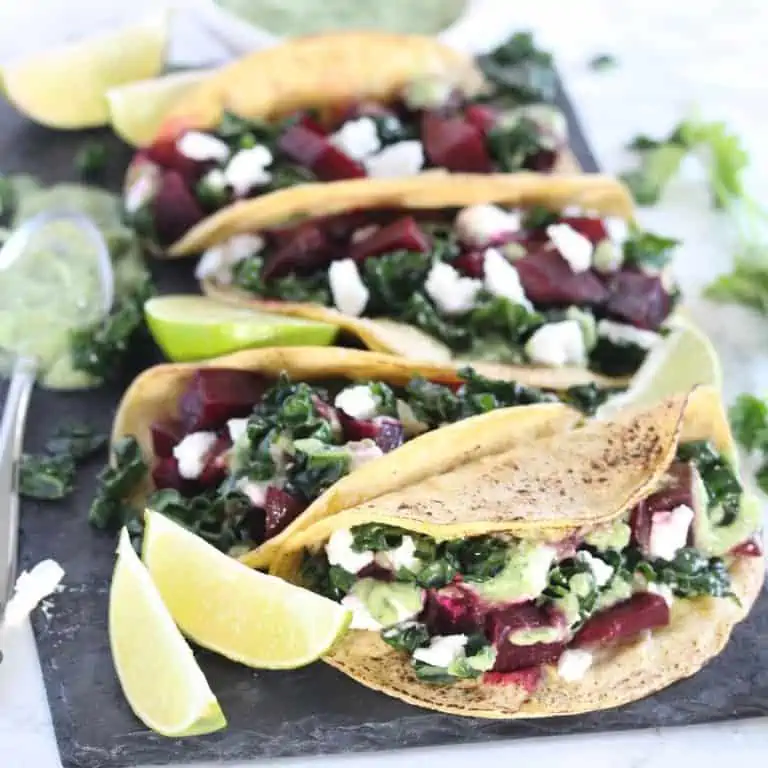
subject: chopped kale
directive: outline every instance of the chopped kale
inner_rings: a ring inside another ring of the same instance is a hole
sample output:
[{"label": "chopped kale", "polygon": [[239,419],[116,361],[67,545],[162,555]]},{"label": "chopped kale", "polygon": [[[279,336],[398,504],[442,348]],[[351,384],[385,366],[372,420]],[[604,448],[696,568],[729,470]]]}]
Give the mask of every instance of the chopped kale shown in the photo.
[{"label": "chopped kale", "polygon": [[274,191],[316,181],[315,177],[310,170],[296,164],[283,161],[279,161],[274,163],[269,169],[271,176],[269,183],[269,190]]},{"label": "chopped kale", "polygon": [[647,355],[647,350],[638,345],[626,342],[622,343],[615,343],[603,336],[599,336],[596,344],[589,356],[589,368],[593,371],[609,376],[619,377],[632,375],[637,371]]},{"label": "chopped kale", "polygon": [[382,640],[397,650],[404,651],[411,655],[417,648],[425,646],[429,644],[430,637],[428,629],[424,624],[417,622],[405,622],[382,630],[381,635]]},{"label": "chopped kale", "polygon": [[385,314],[390,315],[405,311],[410,297],[416,295],[422,287],[432,264],[431,255],[418,252],[399,250],[366,260],[362,264],[362,278],[371,295],[367,307],[367,315]]},{"label": "chopped kale", "polygon": [[541,314],[522,305],[514,303],[506,298],[483,293],[478,296],[477,301],[468,318],[468,327],[474,337],[499,335],[510,349],[521,348],[525,340],[537,328],[543,324],[544,319]]},{"label": "chopped kale", "polygon": [[557,222],[560,218],[560,214],[546,207],[537,205],[534,205],[527,209],[524,215],[523,224],[524,229],[531,230],[544,230],[548,226]]},{"label": "chopped kale", "polygon": [[68,424],[58,428],[53,435],[46,443],[46,450],[53,455],[62,454],[71,456],[76,463],[85,460],[106,446],[109,437],[102,433],[97,433],[89,426],[85,424]]},{"label": "chopped kale", "polygon": [[350,591],[357,577],[337,566],[330,566],[324,551],[321,550],[313,554],[305,551],[300,568],[300,577],[304,586],[318,593],[338,602]]},{"label": "chopped kale", "polygon": [[404,534],[403,529],[387,525],[374,523],[357,526],[352,529],[353,541],[351,547],[355,552],[362,552],[368,550],[377,551],[384,551],[398,547],[402,542]]},{"label": "chopped kale", "polygon": [[75,462],[71,455],[64,454],[51,456],[22,454],[19,470],[19,492],[22,497],[40,500],[56,500],[64,498],[71,493],[74,487],[75,473]]},{"label": "chopped kale", "polygon": [[575,385],[568,388],[562,397],[564,401],[586,415],[591,416],[595,415],[600,406],[604,404],[609,398],[625,391],[624,387],[602,387],[591,381],[590,383],[582,385]]},{"label": "chopped kale", "polygon": [[759,450],[764,451],[768,446],[768,404],[765,400],[750,394],[740,394],[729,410],[729,418],[736,440],[748,451]]},{"label": "chopped kale", "polygon": [[396,115],[388,114],[382,115],[371,115],[370,118],[376,126],[378,136],[383,146],[385,146],[406,140],[418,138],[418,128],[401,120]]},{"label": "chopped kale", "polygon": [[446,668],[433,666],[412,658],[412,666],[417,677],[423,681],[432,684],[449,684],[454,682],[458,679],[472,679],[481,676],[483,672],[492,669],[496,659],[496,650],[487,641],[483,635],[478,633],[470,636],[467,641],[464,652]]},{"label": "chopped kale", "polygon": [[502,172],[512,172],[524,169],[528,161],[542,150],[542,132],[538,125],[532,120],[522,116],[511,126],[498,125],[494,127],[488,132],[487,141],[491,156]]},{"label": "chopped kale", "polygon": [[464,414],[469,415],[478,415],[498,408],[550,402],[555,402],[559,399],[554,395],[537,388],[510,381],[492,379],[482,376],[469,366],[459,371],[459,376],[464,382],[457,392],[457,397],[464,402]]},{"label": "chopped kale", "polygon": [[81,179],[85,181],[94,181],[100,179],[103,175],[106,168],[108,156],[107,148],[103,143],[92,141],[85,144],[75,157],[75,167]]},{"label": "chopped kale", "polygon": [[504,540],[491,536],[478,536],[447,542],[444,547],[447,556],[457,564],[457,570],[468,580],[475,582],[483,582],[492,579],[503,570],[508,560],[509,550],[508,544]]},{"label": "chopped kale", "polygon": [[661,236],[649,232],[635,231],[624,244],[624,260],[627,265],[660,269],[671,263],[675,249],[681,244],[678,240]]},{"label": "chopped kale", "polygon": [[[294,495],[298,495],[308,502],[312,501],[350,471],[350,453],[343,447],[329,446],[316,439],[312,439],[297,441],[295,445],[296,451],[288,470],[288,478],[285,489]],[[298,446],[302,444],[312,443],[315,447],[311,449],[303,449]]]},{"label": "chopped kale", "polygon": [[204,176],[195,184],[195,196],[206,211],[214,211],[226,205],[230,200],[230,191],[226,185],[220,185],[213,183]]},{"label": "chopped kale", "polygon": [[461,324],[441,317],[434,306],[422,292],[418,291],[410,295],[403,317],[405,321],[410,322],[441,341],[454,350],[467,350],[472,342],[472,336],[468,329]]}]

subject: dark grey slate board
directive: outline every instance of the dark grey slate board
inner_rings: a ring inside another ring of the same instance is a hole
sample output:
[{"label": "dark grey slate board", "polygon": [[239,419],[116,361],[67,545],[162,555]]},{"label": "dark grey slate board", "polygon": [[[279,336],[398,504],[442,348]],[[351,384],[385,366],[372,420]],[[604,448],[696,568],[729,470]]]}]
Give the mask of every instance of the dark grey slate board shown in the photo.
[{"label": "dark grey slate board", "polygon": [[[201,651],[199,660],[229,720],[229,728],[220,734],[185,740],[167,740],[146,731],[131,713],[119,689],[110,658],[106,624],[108,587],[113,561],[114,540],[89,528],[85,520],[98,462],[81,472],[76,494],[63,505],[25,504],[22,523],[22,562],[25,567],[45,557],[54,557],[66,568],[66,590],[55,599],[48,619],[38,613],[34,623],[56,734],[65,768],[102,768],[208,760],[219,761],[363,751],[564,734],[692,724],[768,715],[768,598],[764,591],[749,620],[738,627],[726,651],[694,678],[678,684],[649,699],[617,710],[570,718],[521,722],[498,722],[456,718],[414,708],[364,688],[323,664],[288,673],[253,672]],[[49,181],[73,179],[72,158],[86,134],[59,135],[29,123],[4,106],[0,106],[0,168],[5,171],[30,171]],[[84,418],[107,431],[119,396],[131,376],[97,392],[68,395],[36,391],[31,409],[27,448],[39,448],[52,427],[66,419]],[[160,288],[169,292],[194,289],[188,264],[154,265]],[[585,170],[597,169],[567,101],[561,100],[570,117],[574,150]],[[113,150],[111,179],[116,189],[129,152],[109,136]],[[131,365],[134,372],[160,359],[150,343]]]}]

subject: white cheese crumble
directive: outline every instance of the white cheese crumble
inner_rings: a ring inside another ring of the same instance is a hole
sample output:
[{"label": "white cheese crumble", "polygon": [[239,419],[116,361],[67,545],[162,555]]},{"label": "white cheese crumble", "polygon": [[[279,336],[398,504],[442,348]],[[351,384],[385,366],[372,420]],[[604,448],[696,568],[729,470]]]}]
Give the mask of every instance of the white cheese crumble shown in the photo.
[{"label": "white cheese crumble", "polygon": [[63,568],[55,561],[51,559],[46,559],[37,564],[29,571],[22,571],[16,581],[13,595],[7,604],[4,619],[5,626],[19,626],[41,602],[55,591],[65,574]]},{"label": "white cheese crumble", "polygon": [[395,572],[402,568],[415,572],[419,569],[420,561],[416,554],[416,546],[413,538],[408,535],[404,535],[401,543],[398,547],[377,553],[375,559],[378,564]]},{"label": "white cheese crumble", "polygon": [[236,443],[246,432],[248,422],[248,418],[235,418],[227,420],[227,427],[230,438],[233,443]]},{"label": "white cheese crumble", "polygon": [[187,479],[197,479],[202,472],[205,465],[205,458],[217,439],[216,433],[207,431],[200,431],[185,436],[173,449],[173,454],[177,461],[180,477]]},{"label": "white cheese crumble", "polygon": [[482,281],[472,278],[463,276],[451,265],[437,260],[432,266],[425,282],[425,289],[427,293],[434,302],[441,313],[448,316],[465,314],[473,308],[477,296],[483,285]]},{"label": "white cheese crumble", "polygon": [[350,257],[332,262],[328,271],[328,277],[334,303],[337,309],[345,315],[356,316],[361,316],[368,302],[370,294],[361,277],[356,263]]},{"label": "white cheese crumble", "polygon": [[666,584],[655,582],[649,582],[645,591],[659,595],[664,599],[667,605],[671,606],[674,601],[674,596],[672,588]]},{"label": "white cheese crumble", "polygon": [[341,410],[353,419],[360,420],[369,420],[376,416],[379,404],[368,385],[364,384],[359,384],[341,390],[336,396],[334,403],[335,407]]},{"label": "white cheese crumble", "polygon": [[331,144],[355,161],[361,160],[379,151],[381,146],[376,124],[370,117],[362,117],[345,122],[339,130],[332,134],[329,138]]},{"label": "white cheese crumble", "polygon": [[340,601],[342,606],[352,611],[352,618],[349,629],[368,630],[377,631],[382,629],[383,625],[372,616],[364,602],[357,596],[353,594],[348,594]]},{"label": "white cheese crumble", "polygon": [[126,212],[130,214],[134,214],[153,197],[158,186],[159,182],[159,173],[157,167],[150,163],[144,163],[138,170],[136,178],[127,190],[124,199],[124,207]]},{"label": "white cheese crumble", "polygon": [[350,471],[353,471],[384,455],[383,450],[372,440],[367,438],[360,441],[348,442],[345,447],[350,452]]},{"label": "white cheese crumble", "polygon": [[183,134],[176,142],[176,148],[184,156],[197,162],[216,161],[222,163],[226,162],[230,154],[230,149],[224,141],[212,135],[195,131],[190,131]]},{"label": "white cheese crumble", "polygon": [[238,151],[230,160],[224,173],[228,184],[232,187],[235,194],[241,196],[247,194],[252,187],[268,184],[272,177],[271,173],[265,169],[274,161],[272,155],[268,148],[262,145],[256,146]]},{"label": "white cheese crumble", "polygon": [[648,350],[657,345],[661,341],[662,336],[656,332],[644,329],[640,329],[630,325],[603,319],[598,322],[597,327],[597,334],[604,337],[614,344],[634,344],[644,349]]},{"label": "white cheese crumble", "polygon": [[206,250],[201,257],[195,269],[195,277],[199,280],[214,279],[223,284],[231,284],[233,267],[247,258],[261,251],[264,246],[264,241],[260,236],[246,233],[235,235],[224,242]]},{"label": "white cheese crumble", "polygon": [[338,566],[350,573],[355,574],[374,561],[374,552],[366,549],[362,552],[356,552],[351,548],[354,538],[349,529],[339,529],[332,533],[325,547],[329,564]]},{"label": "white cheese crumble", "polygon": [[681,505],[668,512],[658,512],[653,515],[648,549],[651,556],[670,561],[674,559],[677,551],[686,545],[689,530],[695,514],[692,509],[686,505]]},{"label": "white cheese crumble", "polygon": [[495,248],[490,248],[485,251],[483,266],[486,289],[494,296],[502,297],[530,309],[532,305],[525,295],[517,269]]},{"label": "white cheese crumble", "polygon": [[595,579],[596,586],[601,587],[608,583],[613,576],[614,568],[601,559],[593,556],[590,552],[583,550],[578,553],[578,559],[587,564],[590,568]]},{"label": "white cheese crumble", "polygon": [[260,482],[252,481],[243,476],[237,483],[237,488],[246,495],[253,506],[259,508],[263,508],[266,503],[267,491],[271,484],[267,482]]},{"label": "white cheese crumble", "polygon": [[406,437],[411,437],[427,432],[430,426],[418,420],[413,410],[408,403],[398,398],[396,405],[397,411],[397,418],[401,423]]},{"label": "white cheese crumble", "polygon": [[568,224],[554,224],[548,226],[546,230],[548,236],[560,254],[568,263],[574,273],[586,271],[591,267],[593,251],[593,246],[589,239]]},{"label": "white cheese crumble", "polygon": [[492,204],[478,204],[462,209],[456,217],[454,225],[460,240],[465,243],[472,246],[485,246],[496,239],[508,234],[518,232],[521,228],[521,214],[516,211],[510,212]]},{"label": "white cheese crumble", "polygon": [[588,651],[581,649],[566,649],[560,657],[558,664],[558,675],[567,682],[575,682],[582,679],[592,664],[593,660],[593,655]]},{"label": "white cheese crumble", "polygon": [[619,217],[606,217],[603,221],[607,233],[610,239],[618,246],[623,246],[629,235],[629,226],[626,220]]},{"label": "white cheese crumble", "polygon": [[463,634],[455,634],[457,635],[435,636],[431,638],[429,647],[416,649],[413,654],[413,659],[417,660],[429,665],[442,668],[447,668],[456,660],[464,654],[468,636]]},{"label": "white cheese crumble", "polygon": [[582,366],[586,364],[586,351],[584,337],[579,323],[575,320],[568,320],[559,322],[547,324],[536,330],[526,343],[525,349],[526,354],[532,362],[550,366],[559,367],[570,365]]},{"label": "white cheese crumble", "polygon": [[417,140],[405,140],[386,147],[376,154],[365,158],[363,161],[368,177],[402,177],[415,175],[421,170],[424,164],[424,150],[421,142]]}]

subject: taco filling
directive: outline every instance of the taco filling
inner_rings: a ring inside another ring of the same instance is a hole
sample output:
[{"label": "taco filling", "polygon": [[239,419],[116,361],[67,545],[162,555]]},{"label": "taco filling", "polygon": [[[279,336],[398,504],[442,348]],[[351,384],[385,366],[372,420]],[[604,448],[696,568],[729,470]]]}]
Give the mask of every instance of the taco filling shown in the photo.
[{"label": "taco filling", "polygon": [[708,441],[684,442],[654,492],[612,523],[573,532],[558,540],[529,540],[501,534],[442,540],[401,528],[375,523],[335,530],[321,546],[304,552],[299,579],[308,587],[348,606],[353,613],[352,628],[380,633],[381,640],[407,657],[415,677],[424,682],[443,685],[474,678],[490,684],[515,684],[534,692],[545,666],[550,665],[565,682],[579,680],[603,651],[669,624],[675,603],[705,596],[734,601],[729,570],[737,558],[761,556],[759,506],[746,499],[732,465]]},{"label": "taco filling", "polygon": [[587,367],[593,372],[616,377],[634,374],[650,349],[660,342],[679,295],[668,268],[677,241],[634,229],[618,217],[601,218],[576,208],[558,212],[539,207],[512,209],[481,203],[458,210],[426,211],[368,210],[304,221],[252,235],[241,234],[205,252],[198,266],[197,277],[212,284],[237,289],[262,300],[324,304],[352,317],[390,318],[415,326],[446,346],[453,358],[557,367]]},{"label": "taco filling", "polygon": [[239,200],[312,181],[324,182],[358,178],[406,177],[431,169],[476,173],[509,172],[525,169],[551,172],[567,141],[567,125],[561,111],[547,105],[528,105],[507,109],[472,101],[440,79],[426,78],[411,83],[389,104],[367,101],[323,111],[298,111],[272,123],[226,113],[214,131],[168,129],[134,159],[126,183],[124,206],[130,222],[147,238],[164,246],[172,243],[207,216]]},{"label": "taco filling", "polygon": [[193,373],[179,399],[178,418],[155,420],[150,426],[152,453],[151,476],[156,490],[146,504],[180,521],[223,550],[239,555],[279,534],[329,488],[346,475],[396,449],[408,441],[437,428],[501,408],[561,401],[590,414],[615,390],[589,385],[574,387],[558,395],[516,383],[486,379],[468,368],[459,374],[462,381],[452,387],[415,377],[401,388],[380,380],[361,382],[338,381],[312,382],[294,381],[284,374],[275,380],[249,371],[202,367]]}]

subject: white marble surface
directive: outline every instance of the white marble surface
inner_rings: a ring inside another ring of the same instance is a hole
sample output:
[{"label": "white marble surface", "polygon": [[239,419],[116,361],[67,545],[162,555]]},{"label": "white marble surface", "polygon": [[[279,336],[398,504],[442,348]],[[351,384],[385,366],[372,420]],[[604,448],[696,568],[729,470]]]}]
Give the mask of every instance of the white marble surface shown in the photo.
[{"label": "white marble surface", "polygon": [[[768,142],[764,141],[768,116],[767,55],[763,36],[768,26],[768,4],[761,0],[701,0],[683,3],[670,0],[582,0],[578,3],[553,0],[520,3],[509,0],[483,0],[492,7],[495,33],[506,19],[516,27],[534,29],[540,41],[552,48],[602,168],[618,173],[630,160],[621,147],[637,132],[663,133],[688,111],[698,107],[706,117],[723,119],[743,137],[754,159],[749,179],[752,191],[768,205]],[[447,768],[476,760],[546,766],[638,768],[673,768],[685,760],[702,768],[721,768],[723,762],[753,763],[766,755],[768,719],[692,728],[587,736],[361,756],[271,761],[275,765],[404,767],[441,762]],[[683,238],[685,244],[676,267],[695,319],[712,335],[725,362],[727,399],[742,390],[768,391],[768,322],[739,309],[716,307],[698,297],[699,288],[729,265],[733,239],[721,217],[711,213],[699,170],[693,162],[680,182],[674,184],[660,207],[641,212],[640,220],[650,228]],[[26,626],[4,638],[5,661],[0,667],[0,767],[5,768],[58,768],[59,764],[31,631]],[[135,18],[162,5],[158,0],[135,0],[119,6],[99,0],[0,0],[0,62],[85,31]],[[177,17],[170,54],[174,61],[202,63],[220,59],[226,51],[213,42],[188,10]],[[593,54],[610,51],[620,59],[618,69],[600,74],[590,71],[586,63]],[[478,43],[490,30],[490,26],[476,33]],[[199,5],[191,0],[177,5]]]}]

